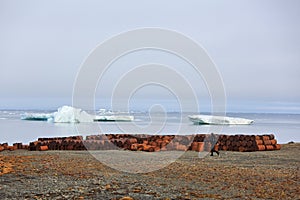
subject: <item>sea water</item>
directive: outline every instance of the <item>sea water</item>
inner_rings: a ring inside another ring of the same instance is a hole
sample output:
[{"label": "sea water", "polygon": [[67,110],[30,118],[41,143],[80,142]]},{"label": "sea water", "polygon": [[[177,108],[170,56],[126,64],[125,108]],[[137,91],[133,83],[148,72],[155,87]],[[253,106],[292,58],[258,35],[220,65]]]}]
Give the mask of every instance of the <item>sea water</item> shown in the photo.
[{"label": "sea water", "polygon": [[129,114],[135,116],[135,120],[131,122],[104,122],[82,123],[75,124],[65,123],[55,123],[44,121],[33,121],[21,120],[21,116],[25,113],[50,113],[55,111],[49,110],[36,110],[32,111],[28,110],[0,110],[0,143],[8,142],[11,144],[17,142],[27,143],[36,140],[40,137],[55,137],[77,135],[84,135],[111,133],[129,133],[152,134],[184,134],[207,133],[211,132],[229,134],[266,134],[273,133],[279,143],[286,143],[291,141],[300,142],[300,114],[252,113],[226,113],[230,117],[240,117],[254,120],[254,123],[250,125],[229,125],[223,126],[217,125],[195,125],[188,119],[188,115],[198,114],[196,113],[181,113],[177,112],[161,113],[133,112]]}]

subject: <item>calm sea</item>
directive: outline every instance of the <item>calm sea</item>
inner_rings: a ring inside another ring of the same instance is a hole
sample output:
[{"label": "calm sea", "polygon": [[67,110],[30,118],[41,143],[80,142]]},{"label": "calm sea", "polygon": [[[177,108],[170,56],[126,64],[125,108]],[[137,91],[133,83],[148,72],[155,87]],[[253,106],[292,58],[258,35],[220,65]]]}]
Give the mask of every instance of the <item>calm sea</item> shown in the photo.
[{"label": "calm sea", "polygon": [[240,117],[254,120],[254,124],[248,125],[220,126],[196,125],[189,121],[188,116],[196,113],[178,113],[174,112],[165,114],[159,113],[150,114],[143,112],[138,112],[132,113],[136,119],[132,122],[98,122],[90,123],[68,124],[54,123],[43,121],[25,121],[20,119],[21,115],[27,112],[34,112],[38,113],[43,112],[49,113],[54,111],[32,111],[0,110],[0,143],[7,142],[11,144],[15,142],[20,142],[27,143],[35,140],[39,137],[70,136],[71,135],[85,135],[105,133],[132,133],[155,134],[183,134],[204,133],[208,133],[212,132],[228,134],[255,134],[274,133],[279,143],[286,143],[291,141],[300,142],[300,114],[285,114],[241,113],[227,113],[227,116],[234,117]]}]

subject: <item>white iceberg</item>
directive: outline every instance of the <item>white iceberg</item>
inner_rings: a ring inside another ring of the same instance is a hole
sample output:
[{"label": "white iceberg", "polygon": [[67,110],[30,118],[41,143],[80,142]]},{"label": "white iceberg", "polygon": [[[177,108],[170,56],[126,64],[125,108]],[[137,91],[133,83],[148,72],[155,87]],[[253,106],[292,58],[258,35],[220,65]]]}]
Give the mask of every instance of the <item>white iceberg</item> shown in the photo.
[{"label": "white iceberg", "polygon": [[127,112],[125,116],[124,113],[120,112],[116,112],[109,110],[103,109],[99,109],[99,110],[97,113],[99,114],[95,116],[94,119],[95,122],[106,121],[132,121],[134,120],[134,116],[127,115]]},{"label": "white iceberg", "polygon": [[57,123],[74,123],[87,122],[108,121],[130,121],[134,120],[134,116],[120,115],[92,115],[80,109],[69,106],[63,106],[59,108],[57,112],[49,113],[26,113],[21,116],[21,119],[24,120],[43,121],[47,121]]},{"label": "white iceberg", "polygon": [[249,119],[241,118],[225,117],[221,116],[205,115],[190,115],[189,118],[194,124],[201,124],[222,125],[247,125],[253,123],[254,121]]},{"label": "white iceberg", "polygon": [[100,115],[108,115],[117,114],[113,112],[114,111],[103,109],[104,108],[98,110],[100,111],[96,112]]},{"label": "white iceberg", "polygon": [[74,108],[69,106],[63,106],[58,109],[58,111],[53,114],[54,116],[53,121],[56,123],[71,123],[88,122],[93,122],[94,116],[89,114],[81,109]]}]

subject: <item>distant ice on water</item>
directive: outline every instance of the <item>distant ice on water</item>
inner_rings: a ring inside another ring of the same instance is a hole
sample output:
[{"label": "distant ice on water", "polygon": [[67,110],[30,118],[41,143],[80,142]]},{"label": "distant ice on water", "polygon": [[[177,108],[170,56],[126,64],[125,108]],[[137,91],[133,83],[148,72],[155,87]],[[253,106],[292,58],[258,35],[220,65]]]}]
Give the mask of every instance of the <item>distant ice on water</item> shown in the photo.
[{"label": "distant ice on water", "polygon": [[134,116],[129,116],[123,115],[125,116],[117,115],[111,115],[111,113],[108,114],[110,115],[105,115],[105,113],[102,113],[102,115],[92,115],[83,110],[79,108],[75,108],[70,106],[63,106],[59,108],[57,112],[49,113],[26,113],[21,115],[21,119],[23,120],[42,121],[47,121],[57,123],[80,123],[84,122],[86,123],[98,121],[130,121],[134,120]]},{"label": "distant ice on water", "polygon": [[190,115],[189,118],[194,124],[203,124],[222,125],[248,125],[253,123],[254,121],[249,119],[241,118],[220,116],[206,115]]}]

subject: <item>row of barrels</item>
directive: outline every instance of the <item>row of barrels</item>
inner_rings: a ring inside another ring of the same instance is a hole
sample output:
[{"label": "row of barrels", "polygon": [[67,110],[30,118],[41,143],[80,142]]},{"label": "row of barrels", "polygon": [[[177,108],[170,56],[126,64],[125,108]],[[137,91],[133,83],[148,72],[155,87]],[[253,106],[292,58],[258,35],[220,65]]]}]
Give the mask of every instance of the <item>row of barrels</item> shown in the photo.
[{"label": "row of barrels", "polygon": [[108,134],[106,135],[98,135],[88,136],[86,141],[99,141],[108,140],[112,144],[118,148],[127,150],[136,151],[142,151],[153,152],[171,150],[177,150],[182,151],[191,150],[191,144],[194,139],[193,135],[184,136],[166,135],[140,135],[118,134]]},{"label": "row of barrels", "polygon": [[28,149],[29,146],[21,143],[15,143],[11,146],[8,145],[8,143],[4,143],[0,144],[0,152],[5,150],[14,151],[12,150],[23,149]]},{"label": "row of barrels", "polygon": [[30,141],[28,150],[32,151],[36,151],[55,150],[86,150],[86,149],[83,143],[83,140],[71,140],[58,139],[54,140],[47,140],[31,142]]},{"label": "row of barrels", "polygon": [[38,138],[38,141],[44,142],[45,141],[56,141],[61,140],[61,141],[76,140],[83,140],[83,136],[70,136],[68,137],[60,137],[44,138]]},{"label": "row of barrels", "polygon": [[218,147],[220,150],[229,151],[238,151],[242,152],[251,151],[256,151],[275,150],[280,150],[281,148],[280,144],[277,144],[277,140],[276,140],[274,135],[272,134],[268,134],[270,135],[220,135],[218,139]]},{"label": "row of barrels", "polygon": [[56,150],[86,150],[86,149],[83,143],[82,144],[83,138],[82,136],[70,136],[68,137],[63,137],[43,138],[38,138],[38,140],[37,141],[31,142],[29,144],[29,148],[27,148],[31,151],[37,151]]},{"label": "row of barrels", "polygon": [[247,151],[254,151],[277,150],[281,148],[273,134],[265,135],[226,135],[206,134],[188,135],[182,136],[176,135],[143,135],[121,134],[107,134],[103,135],[88,135],[84,141],[82,136],[59,137],[49,138],[40,138],[36,141],[32,142],[28,145],[24,145],[21,143],[16,143],[9,147],[6,143],[0,145],[0,149],[6,150],[25,149],[32,151],[57,150],[102,150],[121,149],[135,151],[146,151],[150,152],[172,150],[185,151],[190,150],[199,152],[202,151],[209,151],[213,148],[226,151],[238,151],[242,152]]},{"label": "row of barrels", "polygon": [[[112,150],[121,149],[135,151],[143,151],[152,152],[156,151],[177,150],[183,151],[190,150],[201,150],[203,149],[194,144],[192,145],[194,137],[193,135],[188,136],[162,135],[141,135],[119,134],[108,134],[106,135],[95,135],[87,136],[86,140],[82,140],[81,136],[62,137],[52,138],[40,138],[34,142],[30,142],[28,150],[33,151],[56,150]],[[198,144],[200,142],[194,142],[194,143]]]}]

